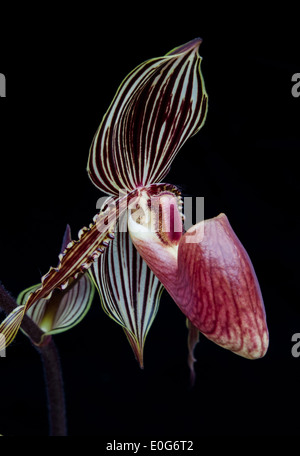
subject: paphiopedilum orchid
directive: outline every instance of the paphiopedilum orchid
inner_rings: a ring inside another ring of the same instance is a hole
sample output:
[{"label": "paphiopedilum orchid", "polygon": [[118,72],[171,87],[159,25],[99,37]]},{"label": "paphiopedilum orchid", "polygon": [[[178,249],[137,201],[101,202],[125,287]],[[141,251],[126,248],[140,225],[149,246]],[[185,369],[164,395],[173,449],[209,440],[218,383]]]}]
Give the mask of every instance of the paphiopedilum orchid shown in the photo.
[{"label": "paphiopedilum orchid", "polygon": [[[164,56],[146,61],[133,70],[122,82],[93,139],[88,160],[88,175],[98,189],[109,195],[106,206],[96,215],[92,224],[79,232],[79,239],[69,243],[62,254],[57,268],[52,268],[42,279],[41,286],[32,291],[25,303],[11,313],[0,326],[0,332],[4,333],[7,343],[11,342],[20,326],[24,314],[40,299],[49,299],[55,288],[65,289],[71,280],[88,270],[98,289],[104,310],[123,327],[137,358],[142,366],[145,337],[155,316],[163,286],[167,290],[187,318],[191,336],[189,343],[191,350],[199,331],[219,345],[247,358],[259,358],[265,354],[268,346],[268,333],[263,302],[258,282],[251,262],[244,248],[234,233],[225,215],[200,222],[184,233],[180,193],[176,187],[162,182],[166,175],[174,158],[187,139],[196,134],[204,124],[207,111],[207,96],[200,67],[201,61],[198,51],[201,39],[196,39],[174,49]],[[128,230],[119,228],[128,225]]]}]

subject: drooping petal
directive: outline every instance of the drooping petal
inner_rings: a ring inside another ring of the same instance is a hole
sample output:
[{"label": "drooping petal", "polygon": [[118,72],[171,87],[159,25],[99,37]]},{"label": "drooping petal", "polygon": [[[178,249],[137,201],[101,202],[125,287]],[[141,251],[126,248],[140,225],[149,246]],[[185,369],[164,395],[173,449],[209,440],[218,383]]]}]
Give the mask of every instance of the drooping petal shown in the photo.
[{"label": "drooping petal", "polygon": [[124,79],[117,92],[96,133],[91,146],[88,164],[88,172],[92,181],[100,190],[112,195],[118,195],[120,188],[128,191],[157,182],[161,182],[166,175],[173,160],[178,151],[188,138],[195,134],[204,125],[207,109],[207,96],[200,68],[201,58],[198,53],[198,48],[202,40],[198,38],[174,49],[165,56],[148,60],[137,67]]},{"label": "drooping petal", "polygon": [[118,225],[115,235],[115,239],[108,247],[106,251],[92,266],[89,270],[99,292],[102,306],[106,313],[115,321],[122,326],[138,361],[143,368],[143,355],[145,339],[156,315],[159,305],[160,297],[163,290],[162,284],[148,267],[133,245],[127,230],[127,217],[125,216]]},{"label": "drooping petal", "polygon": [[[87,313],[91,305],[94,294],[94,286],[88,274],[84,274],[76,279],[71,280],[71,282],[65,290],[55,290],[49,299],[42,298],[38,300],[28,309],[26,313],[44,333],[40,344],[43,343],[45,336],[51,335],[63,332],[70,329],[79,323]],[[38,284],[27,289],[20,293],[17,299],[17,304],[22,305],[26,303],[30,294],[40,288],[41,284]]]},{"label": "drooping petal", "polygon": [[78,232],[79,239],[75,241],[71,241],[59,256],[59,262],[57,267],[51,267],[47,274],[42,277],[42,284],[30,293],[25,304],[17,308],[6,317],[0,325],[0,332],[4,334],[7,346],[12,342],[19,329],[25,314],[30,308],[36,302],[43,298],[48,300],[56,288],[63,290],[69,285],[70,280],[77,278],[79,274],[85,273],[91,265],[105,250],[110,241],[115,237],[113,233],[117,218],[127,209],[128,201],[134,195],[134,191],[131,195],[126,195],[117,200],[110,199],[106,209],[102,210],[94,218],[94,223],[89,226],[82,229]]},{"label": "drooping petal", "polygon": [[[232,229],[225,214],[220,214],[218,217],[202,222],[191,228],[181,237],[179,242],[167,245],[162,242],[159,234],[149,230],[145,224],[135,222],[133,218],[129,218],[129,228],[132,239],[139,252],[152,270],[162,282],[169,293],[182,311],[196,328],[208,338],[221,346],[247,358],[258,358],[264,356],[268,347],[268,332],[263,301],[258,281],[251,261],[246,251]],[[163,211],[168,201],[164,199],[161,207]]]}]

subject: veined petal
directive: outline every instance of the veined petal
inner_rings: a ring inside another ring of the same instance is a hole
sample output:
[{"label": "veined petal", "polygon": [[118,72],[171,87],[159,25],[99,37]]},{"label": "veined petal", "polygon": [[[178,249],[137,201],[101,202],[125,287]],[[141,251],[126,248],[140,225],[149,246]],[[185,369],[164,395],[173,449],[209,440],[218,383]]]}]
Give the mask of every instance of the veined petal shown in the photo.
[{"label": "veined petal", "polygon": [[138,361],[143,368],[143,353],[145,340],[148,332],[153,322],[157,312],[163,287],[157,278],[148,267],[131,242],[129,234],[127,231],[127,217],[123,217],[116,230],[114,242],[109,245],[106,251],[92,266],[89,271],[99,292],[103,309],[112,319],[122,326]]},{"label": "veined petal", "polygon": [[[227,218],[223,213],[217,217],[202,222],[191,228],[174,243],[165,244],[162,240],[160,233],[150,231],[144,221],[148,217],[140,218],[138,223],[131,217],[128,224],[132,240],[141,255],[155,274],[161,281],[178,306],[194,326],[208,338],[221,346],[247,358],[254,359],[264,356],[268,347],[268,332],[263,301],[258,281],[251,261],[246,251],[232,229]],[[162,211],[169,202],[164,198],[161,205]],[[169,234],[168,238],[173,239]]]},{"label": "veined petal", "polygon": [[3,337],[0,338],[0,351],[4,350],[14,339],[19,329],[25,314],[26,310],[26,306],[24,305],[14,309],[3,321],[0,325],[0,333]]},{"label": "veined petal", "polygon": [[198,48],[202,40],[198,38],[174,49],[165,56],[148,60],[138,66],[124,79],[117,92],[96,133],[91,146],[88,164],[88,173],[93,183],[101,190],[112,195],[118,195],[119,189],[130,191],[138,187],[143,187],[155,182],[161,182],[168,172],[170,166],[178,151],[188,138],[196,133],[204,123],[207,110],[207,96],[200,68],[201,58],[198,53]]},{"label": "veined petal", "polygon": [[[38,300],[28,309],[26,313],[44,333],[40,344],[42,344],[45,337],[51,335],[63,332],[70,329],[79,323],[87,313],[91,305],[94,294],[94,286],[87,273],[76,279],[71,280],[71,282],[65,290],[55,290],[49,299],[42,298]],[[27,302],[29,295],[41,287],[40,283],[25,290],[18,295],[17,302],[19,305],[23,305]]]},{"label": "veined petal", "polygon": [[42,277],[42,282],[40,287],[34,289],[29,295],[25,304],[16,309],[7,316],[0,326],[0,331],[5,335],[6,341],[6,346],[11,343],[19,329],[25,314],[30,308],[36,302],[43,298],[48,300],[56,288],[63,290],[69,285],[70,280],[75,279],[81,274],[87,271],[91,265],[105,250],[110,241],[115,237],[113,233],[117,218],[127,209],[128,201],[133,197],[134,191],[132,194],[126,195],[116,200],[109,200],[107,209],[101,211],[94,218],[94,223],[80,230],[78,234],[79,240],[69,242],[64,251],[59,256],[59,262],[57,268],[51,267],[48,273]]}]

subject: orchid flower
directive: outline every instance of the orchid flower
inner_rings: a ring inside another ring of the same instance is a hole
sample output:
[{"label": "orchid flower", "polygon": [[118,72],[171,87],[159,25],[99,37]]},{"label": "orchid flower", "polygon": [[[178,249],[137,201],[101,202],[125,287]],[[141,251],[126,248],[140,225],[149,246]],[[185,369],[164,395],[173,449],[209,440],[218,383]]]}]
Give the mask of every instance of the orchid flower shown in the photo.
[{"label": "orchid flower", "polygon": [[0,325],[0,332],[4,333],[7,344],[13,340],[21,324],[24,314],[40,299],[49,299],[56,288],[65,289],[71,281],[88,270],[98,289],[103,307],[107,314],[122,326],[139,362],[143,365],[143,348],[146,336],[157,312],[160,297],[164,287],[185,315],[189,328],[190,366],[193,361],[192,351],[200,332],[217,344],[247,358],[259,358],[265,354],[268,346],[268,332],[262,295],[250,258],[235,234],[224,214],[201,222],[184,232],[181,196],[179,190],[174,186],[163,182],[176,155],[187,140],[198,132],[205,122],[207,110],[207,96],[201,70],[201,58],[197,52],[202,39],[198,38],[174,49],[164,56],[145,61],[133,70],[122,82],[95,135],[90,150],[88,162],[88,175],[97,188],[110,196],[89,227],[80,230],[78,240],[70,242],[60,256],[59,265],[43,276],[41,286],[32,290],[25,302],[11,313]]}]

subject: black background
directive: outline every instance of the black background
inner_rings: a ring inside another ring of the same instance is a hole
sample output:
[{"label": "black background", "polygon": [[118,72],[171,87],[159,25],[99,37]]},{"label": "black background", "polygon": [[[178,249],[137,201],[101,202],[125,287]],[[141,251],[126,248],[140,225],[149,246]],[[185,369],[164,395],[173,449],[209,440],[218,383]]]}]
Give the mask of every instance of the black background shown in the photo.
[{"label": "black background", "polygon": [[[299,267],[299,168],[297,157],[300,150],[300,99],[292,96],[292,75],[300,71],[300,39],[293,24],[293,10],[269,11],[263,18],[260,10],[231,10],[204,12],[200,4],[195,7],[183,6],[184,10],[164,13],[158,8],[144,6],[145,10],[114,7],[110,12],[86,6],[64,13],[60,10],[16,11],[1,38],[0,70],[7,78],[7,97],[0,100],[0,193],[1,197],[0,242],[0,280],[15,297],[25,288],[40,281],[51,265],[55,266],[66,224],[70,223],[74,239],[81,227],[89,224],[96,213],[96,200],[102,196],[89,180],[86,171],[88,152],[93,136],[120,82],[137,65],[146,59],[164,54],[175,47],[201,35],[202,70],[209,98],[208,118],[203,129],[186,143],[175,160],[166,181],[180,186],[184,195],[205,196],[205,218],[225,212],[253,261],[263,293],[270,335],[270,347],[264,359],[252,361],[241,358],[201,337],[196,353],[197,382],[193,390],[189,389],[189,373],[187,365],[187,333],[184,317],[165,291],[157,315],[146,341],[144,371],[139,368],[121,328],[104,314],[97,297],[84,320],[70,331],[54,337],[60,353],[65,385],[69,436],[99,436],[105,440],[132,437],[191,439],[206,436],[252,436],[299,435],[299,400],[300,359],[292,356],[292,334],[300,332]],[[0,362],[0,433],[11,436],[46,436],[48,432],[47,411],[41,362],[30,342],[20,333]]]}]

